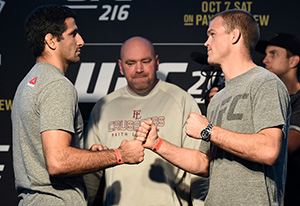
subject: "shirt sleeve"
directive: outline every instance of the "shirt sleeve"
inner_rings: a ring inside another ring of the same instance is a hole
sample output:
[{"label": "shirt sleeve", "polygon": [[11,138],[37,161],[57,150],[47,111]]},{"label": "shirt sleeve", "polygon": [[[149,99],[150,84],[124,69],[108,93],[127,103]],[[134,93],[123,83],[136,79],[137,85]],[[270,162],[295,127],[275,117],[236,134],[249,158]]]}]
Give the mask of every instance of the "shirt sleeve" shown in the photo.
[{"label": "shirt sleeve", "polygon": [[263,129],[272,127],[281,126],[283,131],[286,137],[285,133],[287,125],[286,126],[287,118],[289,118],[290,109],[290,105],[289,96],[284,86],[281,82],[274,80],[269,80],[261,85],[257,91],[252,94],[254,95],[250,98],[253,98],[253,118],[254,128],[256,132],[258,132]]},{"label": "shirt sleeve", "polygon": [[74,134],[75,130],[74,126],[74,122],[76,113],[77,101],[77,93],[74,87],[71,83],[61,80],[52,83],[47,86],[41,93],[38,98],[37,102],[40,114],[40,132],[48,130],[63,130]]}]

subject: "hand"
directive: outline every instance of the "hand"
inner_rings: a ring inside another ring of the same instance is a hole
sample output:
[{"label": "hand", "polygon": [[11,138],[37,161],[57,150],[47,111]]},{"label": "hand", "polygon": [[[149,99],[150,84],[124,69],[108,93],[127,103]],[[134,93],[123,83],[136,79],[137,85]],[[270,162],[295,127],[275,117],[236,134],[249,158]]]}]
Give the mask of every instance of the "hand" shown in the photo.
[{"label": "hand", "polygon": [[106,146],[95,144],[93,144],[90,149],[92,151],[97,151],[108,150],[108,147]]},{"label": "hand", "polygon": [[209,100],[210,102],[212,98],[219,90],[219,88],[218,87],[213,87],[210,91],[209,96]]},{"label": "hand", "polygon": [[203,129],[206,128],[209,123],[209,122],[206,117],[198,113],[191,113],[190,112],[189,117],[187,120],[186,130],[186,134],[194,138],[196,138],[200,139],[201,137],[201,135],[200,134]]},{"label": "hand", "polygon": [[153,120],[147,120],[143,122],[142,122],[140,126],[137,130],[135,135],[135,139],[140,140],[142,143],[143,141],[143,146],[146,148],[151,149],[155,146],[158,140],[157,128],[155,124],[151,121]]},{"label": "hand", "polygon": [[142,142],[138,140],[133,140],[129,141],[127,140],[123,140],[120,145],[119,149],[122,159],[124,163],[134,164],[142,162],[144,159],[144,147],[142,146]]}]

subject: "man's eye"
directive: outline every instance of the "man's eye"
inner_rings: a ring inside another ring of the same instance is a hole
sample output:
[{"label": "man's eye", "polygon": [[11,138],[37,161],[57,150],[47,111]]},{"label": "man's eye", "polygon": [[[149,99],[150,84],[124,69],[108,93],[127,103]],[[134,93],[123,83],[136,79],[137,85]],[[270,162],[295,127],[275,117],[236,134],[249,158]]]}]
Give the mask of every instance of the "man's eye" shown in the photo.
[{"label": "man's eye", "polygon": [[276,56],[278,54],[275,52],[270,53],[273,55],[271,56]]},{"label": "man's eye", "polygon": [[151,60],[147,60],[142,62],[145,64],[149,64],[151,61]]},{"label": "man's eye", "polygon": [[214,37],[215,35],[215,33],[210,33],[209,32],[208,37]]}]

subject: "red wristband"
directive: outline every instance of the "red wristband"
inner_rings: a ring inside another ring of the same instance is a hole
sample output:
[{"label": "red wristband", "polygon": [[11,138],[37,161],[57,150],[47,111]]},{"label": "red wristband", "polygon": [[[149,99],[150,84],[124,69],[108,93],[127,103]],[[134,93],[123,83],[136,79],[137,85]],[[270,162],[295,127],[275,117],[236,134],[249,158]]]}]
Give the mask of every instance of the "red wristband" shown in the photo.
[{"label": "red wristband", "polygon": [[158,140],[157,144],[151,149],[156,152],[160,147],[162,143],[163,140],[160,138],[158,138]]},{"label": "red wristband", "polygon": [[122,158],[120,153],[119,149],[113,149],[116,155],[117,159],[117,164],[123,164]]}]

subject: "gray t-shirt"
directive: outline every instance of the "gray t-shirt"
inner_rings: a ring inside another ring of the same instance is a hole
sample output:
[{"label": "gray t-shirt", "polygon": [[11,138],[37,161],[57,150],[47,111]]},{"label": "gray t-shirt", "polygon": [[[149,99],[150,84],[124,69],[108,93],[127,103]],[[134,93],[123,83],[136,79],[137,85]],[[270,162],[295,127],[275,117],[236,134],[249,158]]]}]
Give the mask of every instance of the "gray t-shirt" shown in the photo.
[{"label": "gray t-shirt", "polygon": [[13,162],[16,188],[21,200],[19,204],[24,205],[86,205],[86,191],[82,176],[62,177],[56,177],[50,176],[47,170],[44,156],[41,138],[41,132],[49,130],[63,130],[73,134],[71,146],[78,147],[83,146],[82,139],[83,123],[78,104],[78,99],[76,90],[72,83],[68,80],[60,70],[52,65],[47,63],[37,63],[26,76],[19,85],[15,95],[11,116],[13,125]]},{"label": "gray t-shirt", "polygon": [[200,149],[211,157],[210,169],[210,187],[206,201],[206,205],[272,205],[283,205],[283,197],[286,173],[287,153],[287,139],[290,109],[290,104],[289,95],[284,84],[272,73],[261,67],[255,67],[247,72],[232,79],[226,82],[225,88],[215,95],[208,107],[208,118],[210,122],[225,129],[239,133],[256,133],[263,129],[272,127],[281,126],[284,135],[279,156],[275,164],[270,166],[249,161],[241,158],[223,150],[215,145],[203,142]]}]

